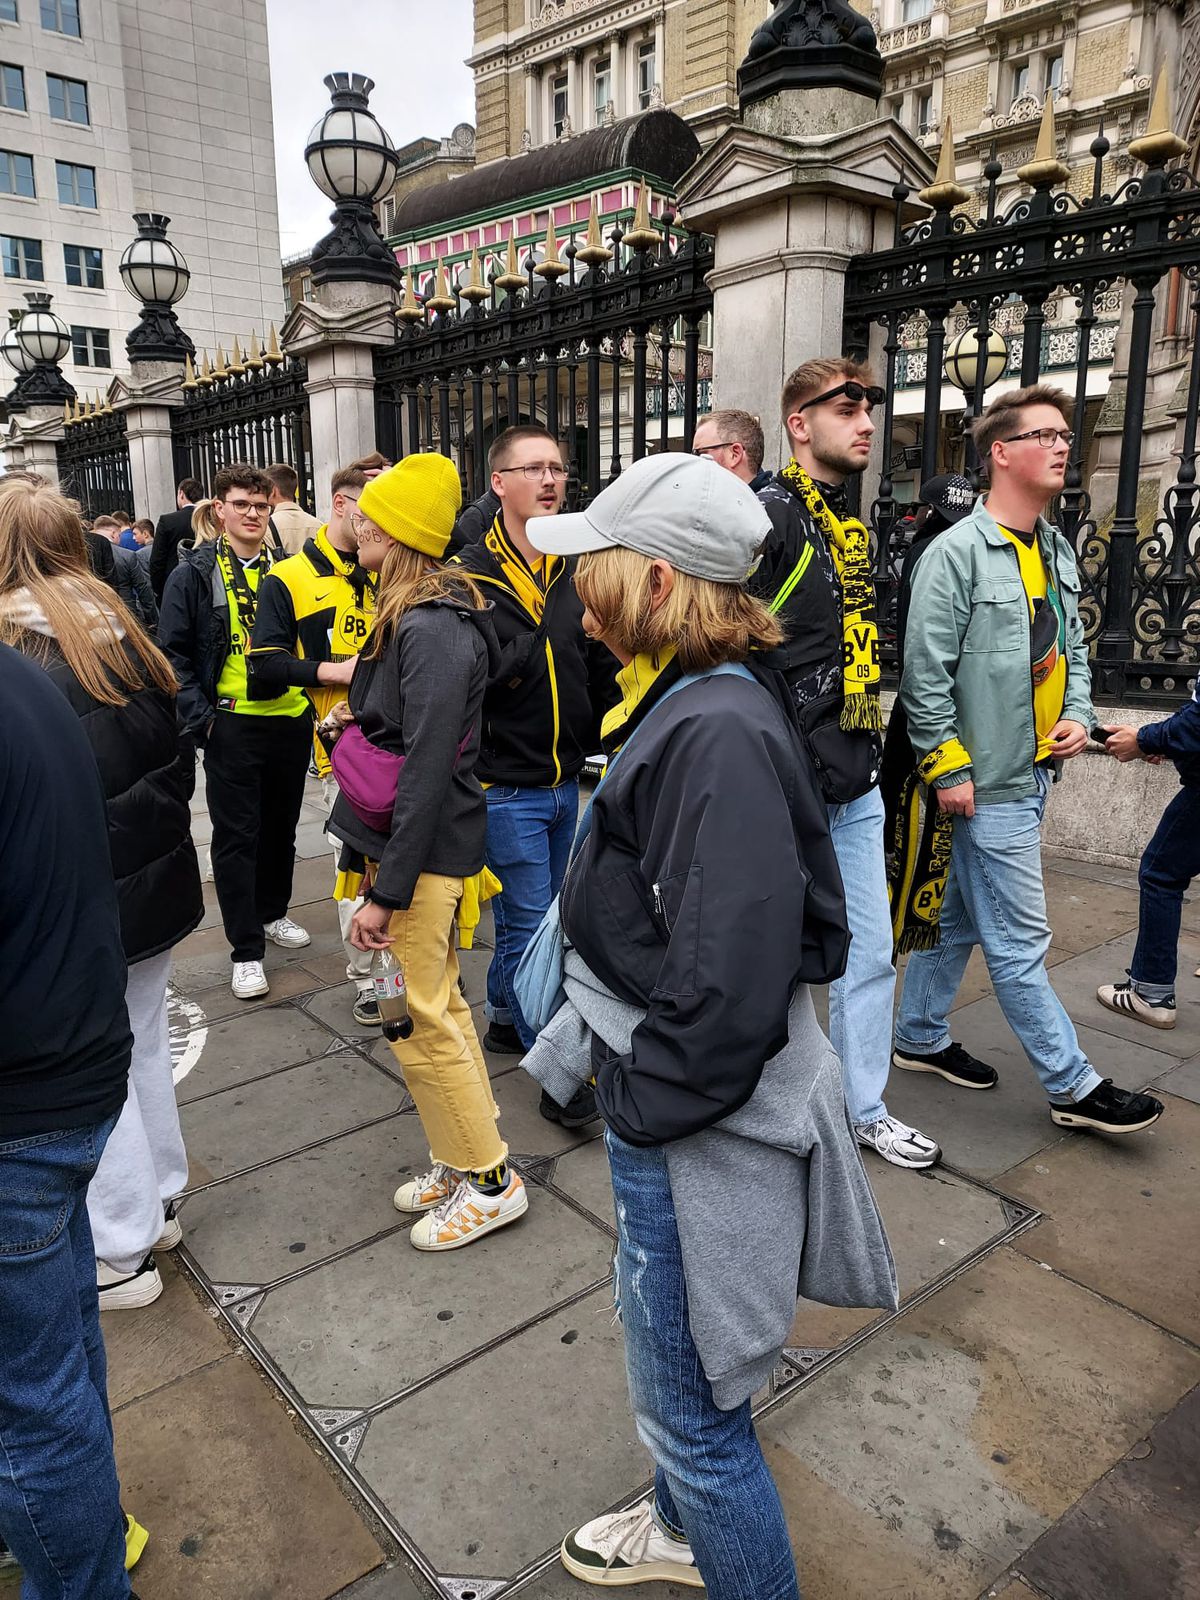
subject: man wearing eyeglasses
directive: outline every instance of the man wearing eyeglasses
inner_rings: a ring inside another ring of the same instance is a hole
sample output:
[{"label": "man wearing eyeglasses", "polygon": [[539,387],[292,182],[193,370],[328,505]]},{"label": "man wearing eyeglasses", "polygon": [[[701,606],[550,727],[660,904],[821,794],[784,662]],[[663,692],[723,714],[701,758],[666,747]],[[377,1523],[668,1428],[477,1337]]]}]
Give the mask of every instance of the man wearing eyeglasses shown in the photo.
[{"label": "man wearing eyeglasses", "polygon": [[222,530],[219,537],[192,550],[167,579],[159,625],[159,643],[169,656],[179,681],[178,712],[187,730],[203,748],[207,799],[212,825],[211,857],[216,891],[233,962],[232,991],[240,999],[252,1000],[269,992],[263,964],[267,939],[289,950],[309,945],[311,937],[287,915],[292,889],[296,832],[311,749],[311,704],[302,687],[287,685],[272,698],[254,699],[247,682],[247,653],[255,621],[259,588],[272,562],[264,546],[270,511],[268,478],[258,468],[239,462],[218,472],[213,485],[213,510]]},{"label": "man wearing eyeglasses", "polygon": [[757,493],[771,481],[773,474],[763,467],[765,444],[760,419],[747,411],[729,409],[710,413],[698,419],[692,442],[692,454],[711,460],[732,473]]},{"label": "man wearing eyeglasses", "polygon": [[[582,609],[565,560],[541,555],[525,533],[530,520],[557,513],[564,498],[566,474],[558,441],[540,425],[519,425],[500,433],[489,451],[490,481],[501,507],[485,537],[463,549],[456,559],[481,585],[491,602],[502,658],[486,692],[477,773],[486,790],[488,816],[486,859],[504,887],[494,899],[495,951],[488,971],[485,1048],[497,1053],[523,1054],[535,1040],[514,993],[513,980],[521,957],[561,885],[578,819],[578,781],[593,723]],[[565,1109],[542,1094],[542,1114],[571,1128],[595,1119],[593,1092],[584,1088]]]},{"label": "man wearing eyeglasses", "polygon": [[776,660],[791,688],[804,736],[826,800],[832,840],[842,877],[852,938],[845,975],[830,987],[830,1038],[842,1064],[847,1107],[859,1142],[895,1166],[928,1169],[941,1158],[938,1143],[889,1114],[884,1097],[889,1072],[895,975],[884,851],[884,807],[879,788],[883,722],[879,696],[880,674],[869,537],[863,523],[849,513],[846,485],[867,466],[875,430],[872,412],[885,398],[865,367],[845,359],[816,358],[799,366],[786,381],[780,403],[793,458],[758,494],[773,527],[752,587],[784,624],[788,637]]},{"label": "man wearing eyeglasses", "polygon": [[[1156,1122],[1164,1107],[1155,1097],[1118,1088],[1093,1068],[1047,976],[1045,960],[1051,941],[1041,868],[1041,824],[1048,790],[1066,761],[1083,752],[1094,720],[1087,649],[1079,613],[1080,581],[1071,546],[1042,514],[1062,488],[1073,441],[1069,397],[1057,388],[1039,385],[1003,394],[979,417],[971,433],[991,486],[974,511],[934,542],[913,579],[900,693],[921,778],[936,791],[939,808],[954,818],[949,872],[940,905],[938,945],[909,957],[896,1024],[895,1065],[961,1082],[948,1070],[955,1052],[947,1020],[973,944],[982,946],[997,999],[1046,1092],[1053,1123],[1117,1134],[1136,1132]],[[965,1086],[985,1090],[997,1082],[991,1078]]]}]

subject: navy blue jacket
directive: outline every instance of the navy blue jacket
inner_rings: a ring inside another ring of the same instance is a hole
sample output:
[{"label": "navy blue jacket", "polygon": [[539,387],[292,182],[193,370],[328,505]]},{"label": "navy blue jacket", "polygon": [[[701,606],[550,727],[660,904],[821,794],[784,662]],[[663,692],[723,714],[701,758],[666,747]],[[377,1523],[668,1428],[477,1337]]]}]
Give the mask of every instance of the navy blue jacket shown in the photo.
[{"label": "navy blue jacket", "polygon": [[1184,786],[1200,788],[1200,698],[1200,681],[1192,698],[1170,717],[1161,722],[1148,724],[1140,729],[1137,737],[1140,750],[1147,755],[1159,755],[1174,762]]}]

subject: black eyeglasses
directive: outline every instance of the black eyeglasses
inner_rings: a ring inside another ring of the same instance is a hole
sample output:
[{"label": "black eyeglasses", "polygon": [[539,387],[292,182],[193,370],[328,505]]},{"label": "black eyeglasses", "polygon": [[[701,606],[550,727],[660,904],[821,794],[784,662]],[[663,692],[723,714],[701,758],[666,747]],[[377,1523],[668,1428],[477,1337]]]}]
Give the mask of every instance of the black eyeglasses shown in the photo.
[{"label": "black eyeglasses", "polygon": [[843,396],[856,404],[866,400],[869,411],[878,405],[882,405],[886,397],[884,389],[879,386],[865,385],[855,380],[848,380],[838,386],[815,397],[796,408],[796,414],[816,405],[828,402]]},{"label": "black eyeglasses", "polygon": [[725,441],[702,447],[694,447],[691,453],[697,457],[705,458],[713,451],[730,447],[740,441]]},{"label": "black eyeglasses", "polygon": [[1028,439],[1036,439],[1043,449],[1052,449],[1058,440],[1070,447],[1076,437],[1072,430],[1062,429],[1042,428],[1028,430],[1017,435],[1005,438],[1002,442],[1016,442]]}]

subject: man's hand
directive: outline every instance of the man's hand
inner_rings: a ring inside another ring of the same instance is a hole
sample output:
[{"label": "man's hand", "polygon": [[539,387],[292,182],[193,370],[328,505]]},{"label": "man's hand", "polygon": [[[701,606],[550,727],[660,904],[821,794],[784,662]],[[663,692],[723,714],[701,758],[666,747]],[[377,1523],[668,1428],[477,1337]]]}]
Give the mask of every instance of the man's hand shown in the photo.
[{"label": "man's hand", "polygon": [[962,815],[969,819],[973,817],[975,810],[973,780],[969,780],[949,788],[937,788],[938,805],[941,812],[953,815]]},{"label": "man's hand", "polygon": [[329,687],[349,687],[359,658],[357,654],[341,661],[332,661],[319,663],[317,676],[319,684]]},{"label": "man's hand", "polygon": [[389,948],[391,943],[388,931],[392,914],[390,909],[371,902],[365,902],[351,919],[350,940],[356,949],[365,952]]},{"label": "man's hand", "polygon": [[1137,740],[1137,728],[1122,725],[1110,729],[1104,747],[1106,752],[1122,763],[1144,758]]},{"label": "man's hand", "polygon": [[1060,720],[1050,731],[1048,738],[1054,748],[1053,754],[1055,759],[1069,759],[1081,753],[1088,744],[1088,731],[1081,723],[1071,720]]}]

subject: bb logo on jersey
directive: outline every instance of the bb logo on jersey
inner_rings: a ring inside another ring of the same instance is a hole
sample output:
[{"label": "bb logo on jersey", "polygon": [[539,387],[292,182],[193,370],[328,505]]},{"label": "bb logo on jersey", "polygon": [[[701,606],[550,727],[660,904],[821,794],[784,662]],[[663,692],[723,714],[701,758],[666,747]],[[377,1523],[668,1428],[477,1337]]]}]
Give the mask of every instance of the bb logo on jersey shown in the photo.
[{"label": "bb logo on jersey", "polygon": [[339,631],[341,639],[351,644],[356,651],[366,640],[370,631],[368,623],[361,615],[354,613],[347,613],[341,618]]}]

